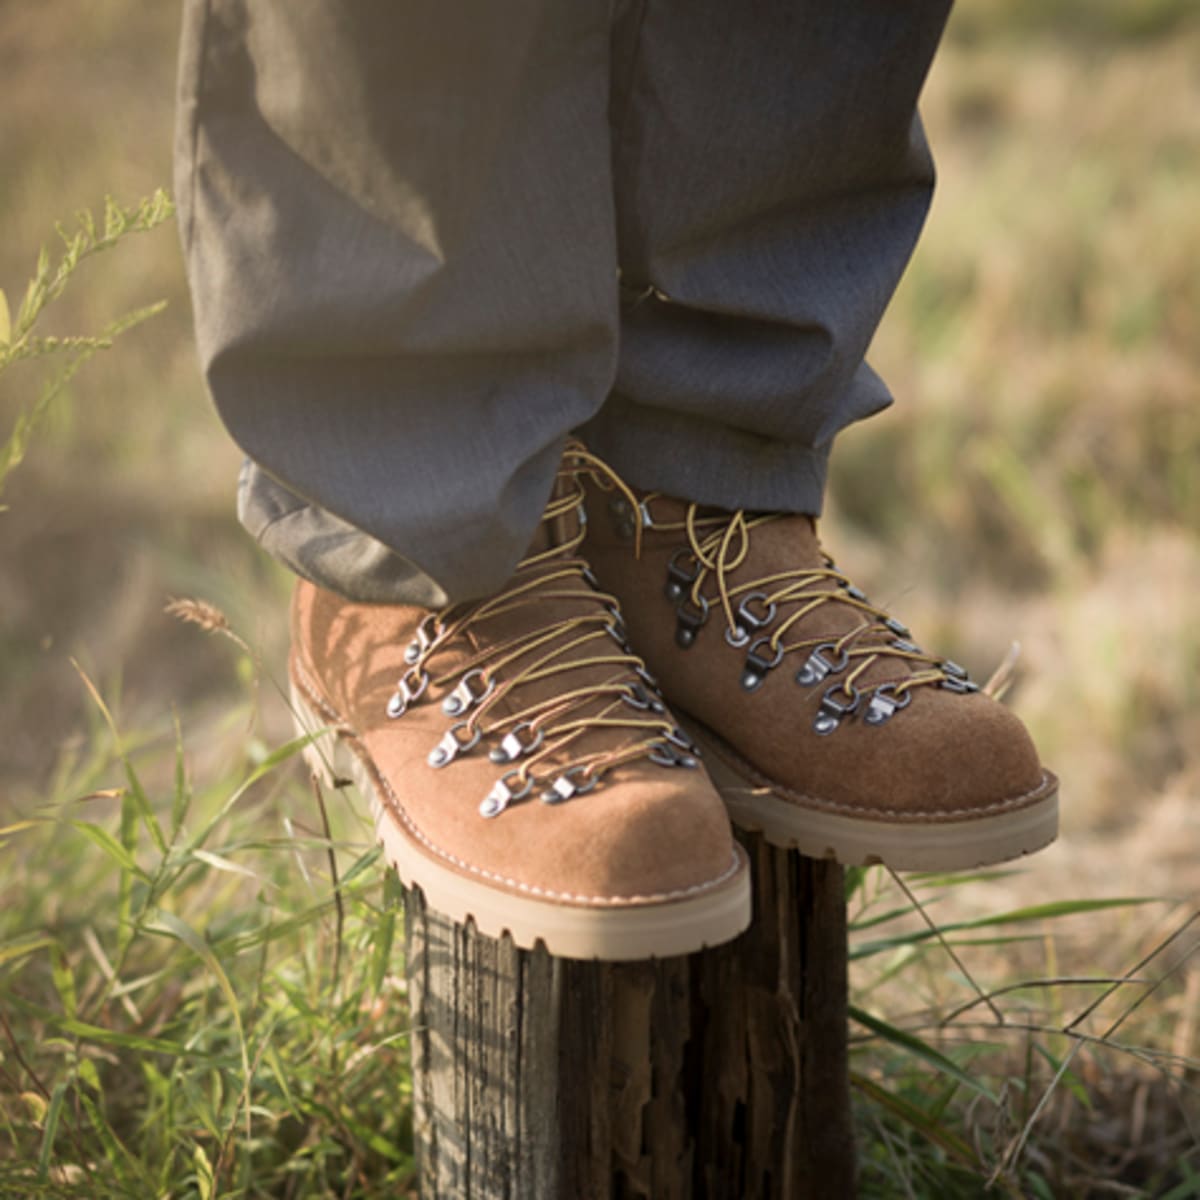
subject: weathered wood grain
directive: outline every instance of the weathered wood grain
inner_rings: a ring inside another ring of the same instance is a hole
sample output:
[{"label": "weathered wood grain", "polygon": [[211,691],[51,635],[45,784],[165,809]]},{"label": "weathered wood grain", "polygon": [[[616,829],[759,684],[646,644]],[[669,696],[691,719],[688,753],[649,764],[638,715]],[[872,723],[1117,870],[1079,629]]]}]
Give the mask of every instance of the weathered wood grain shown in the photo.
[{"label": "weathered wood grain", "polygon": [[731,944],[685,958],[626,964],[583,963],[515,949],[509,941],[484,938],[425,909],[420,892],[409,892],[406,918],[409,992],[413,1023],[413,1087],[421,1196],[431,1200],[836,1200],[854,1193],[854,1155],[847,1072],[845,899],[842,869],[745,837],[755,875],[755,918],[750,932]]}]

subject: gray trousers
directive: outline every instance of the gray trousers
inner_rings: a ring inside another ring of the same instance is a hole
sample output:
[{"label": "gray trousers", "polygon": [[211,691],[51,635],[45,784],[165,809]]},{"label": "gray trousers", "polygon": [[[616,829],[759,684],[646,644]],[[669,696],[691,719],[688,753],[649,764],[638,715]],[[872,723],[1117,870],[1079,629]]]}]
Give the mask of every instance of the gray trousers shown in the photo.
[{"label": "gray trousers", "polygon": [[934,174],[915,106],[943,25],[950,0],[186,0],[181,62],[176,188],[202,367],[221,417],[249,458],[240,486],[241,518],[266,547],[302,574],[357,599],[439,604],[494,592],[530,543],[568,433],[575,430],[631,484],[725,507],[819,512],[830,444],[838,430],[888,404],[887,389],[863,361],[867,346],[915,243],[929,203]]}]

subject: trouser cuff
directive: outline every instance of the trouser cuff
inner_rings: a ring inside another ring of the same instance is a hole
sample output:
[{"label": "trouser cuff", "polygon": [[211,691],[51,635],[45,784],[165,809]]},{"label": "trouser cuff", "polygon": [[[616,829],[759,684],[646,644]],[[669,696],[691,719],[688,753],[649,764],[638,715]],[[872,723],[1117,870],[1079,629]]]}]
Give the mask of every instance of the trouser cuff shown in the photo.
[{"label": "trouser cuff", "polygon": [[661,492],[694,502],[729,509],[784,511],[820,515],[826,478],[829,445],[814,447],[768,439],[719,423],[649,407],[613,394],[600,413],[578,431],[590,449],[604,459],[633,487]]}]

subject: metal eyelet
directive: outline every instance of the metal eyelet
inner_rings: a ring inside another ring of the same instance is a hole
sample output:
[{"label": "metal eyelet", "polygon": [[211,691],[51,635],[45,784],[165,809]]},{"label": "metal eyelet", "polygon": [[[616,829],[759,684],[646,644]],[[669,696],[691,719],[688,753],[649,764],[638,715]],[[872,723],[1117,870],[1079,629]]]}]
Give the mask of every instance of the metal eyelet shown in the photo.
[{"label": "metal eyelet", "polygon": [[[727,629],[725,633],[726,641],[735,648],[740,648],[749,642],[752,634],[770,625],[777,613],[777,604],[767,602],[767,593],[753,592],[744,597],[737,611],[737,621],[732,629]],[[752,609],[752,604],[763,605],[763,613],[755,613]]]},{"label": "metal eyelet", "polygon": [[970,680],[951,676],[941,680],[938,684],[942,689],[961,694],[968,694],[981,691],[980,686]]},{"label": "metal eyelet", "polygon": [[389,718],[395,719],[403,716],[409,707],[424,694],[430,681],[428,674],[418,667],[411,667],[398,681],[396,691],[389,700],[386,711]]},{"label": "metal eyelet", "polygon": [[[431,767],[440,768],[449,764],[460,754],[466,753],[480,741],[481,731],[477,728],[471,729],[469,722],[463,721],[451,726],[430,753],[427,760]],[[464,739],[459,738],[459,733],[464,730],[468,731],[469,736]]]},{"label": "metal eyelet", "polygon": [[967,694],[980,691],[979,685],[970,680],[968,673],[965,668],[950,660],[943,660],[937,664],[938,669],[942,671],[945,677],[939,682],[939,686],[946,690],[952,691],[960,694]]},{"label": "metal eyelet", "polygon": [[[769,603],[767,595],[762,592],[755,592],[745,595],[738,608],[739,623],[742,627],[753,631],[765,628],[774,620],[777,612],[777,606],[774,602]],[[760,605],[764,611],[755,614],[751,605]]]},{"label": "metal eyelet", "polygon": [[405,650],[405,661],[410,665],[415,664],[434,642],[441,632],[438,623],[437,615],[432,613],[424,618],[419,625],[413,640]]},{"label": "metal eyelet", "polygon": [[671,730],[663,735],[665,740],[669,743],[685,751],[691,752],[695,751],[695,744],[686,732],[678,726],[674,726]]},{"label": "metal eyelet", "polygon": [[909,640],[897,638],[890,643],[891,648],[904,653],[920,655],[922,652],[919,646],[915,643]]},{"label": "metal eyelet", "polygon": [[628,641],[626,632],[623,627],[617,626],[607,622],[603,627],[605,633],[609,635],[623,653],[630,654],[634,653]]},{"label": "metal eyelet", "polygon": [[782,645],[776,646],[772,657],[768,659],[758,653],[759,647],[770,644],[772,638],[764,636],[754,642],[747,654],[746,662],[741,679],[741,686],[748,691],[753,691],[760,687],[768,673],[780,663],[784,653]]},{"label": "metal eyelet", "polygon": [[581,570],[581,575],[585,582],[594,590],[600,590],[599,581],[597,577],[589,566],[584,566]]},{"label": "metal eyelet", "polygon": [[902,639],[907,639],[911,637],[911,630],[901,622],[893,617],[889,616],[884,619],[883,624],[893,633],[898,637]]},{"label": "metal eyelet", "polygon": [[660,714],[666,711],[665,706],[661,700],[641,683],[632,683],[627,685],[627,691],[620,697],[624,703],[638,711],[651,711]]},{"label": "metal eyelet", "polygon": [[[492,762],[501,765],[514,762],[521,757],[530,753],[539,747],[544,739],[544,733],[540,728],[535,729],[531,722],[520,722],[502,739],[500,746],[490,751],[489,757]],[[526,741],[522,736],[526,731],[532,731],[532,736]]]},{"label": "metal eyelet", "polygon": [[[853,714],[857,709],[861,699],[861,693],[852,686],[848,689],[841,683],[830,688],[825,694],[813,723],[814,730],[818,735],[827,736],[837,729],[843,719]],[[839,692],[848,698],[845,702],[836,698]]]},{"label": "metal eyelet", "polygon": [[486,818],[493,818],[505,810],[509,804],[528,796],[534,786],[533,778],[525,777],[519,790],[512,787],[509,780],[521,779],[520,770],[514,770],[509,772],[494,784],[479,806],[479,813]]},{"label": "metal eyelet", "polygon": [[619,610],[611,606],[607,606],[606,610],[609,615],[609,620],[604,624],[603,629],[625,653],[632,653],[628,641],[628,634],[624,619]]},{"label": "metal eyelet", "polygon": [[633,669],[637,675],[646,686],[655,694],[660,694],[659,684],[657,680],[643,664],[640,664]]},{"label": "metal eyelet", "polygon": [[867,595],[859,588],[851,583],[847,580],[843,580],[839,585],[846,593],[851,598],[860,602],[869,603]]},{"label": "metal eyelet", "polygon": [[695,768],[699,766],[699,752],[694,747],[686,751],[665,740],[653,748],[647,757],[651,761],[661,766]]},{"label": "metal eyelet", "polygon": [[[557,804],[578,796],[584,795],[594,789],[598,782],[598,777],[587,775],[587,767],[577,766],[568,769],[558,776],[540,796],[543,803],[550,804]],[[575,781],[582,776],[586,776],[586,781],[580,784]]]},{"label": "metal eyelet", "polygon": [[635,536],[636,528],[631,505],[624,497],[616,497],[609,501],[608,510],[611,524],[617,537],[623,541],[632,541]]},{"label": "metal eyelet", "polygon": [[700,566],[698,561],[694,563],[694,568],[690,573],[678,564],[682,557],[694,558],[689,549],[685,547],[679,549],[672,555],[667,568],[668,580],[664,590],[666,597],[673,602],[681,600],[699,575]]},{"label": "metal eyelet", "polygon": [[888,683],[878,686],[872,693],[863,719],[865,724],[877,727],[883,725],[897,712],[907,707],[912,702],[912,692],[907,690],[897,696],[895,684]]},{"label": "metal eyelet", "polygon": [[[494,691],[495,684],[493,680],[488,680],[483,670],[477,668],[469,671],[463,676],[453,690],[443,699],[442,708],[448,716],[460,716],[486,699]],[[483,680],[484,686],[477,690],[474,685],[476,680]]]},{"label": "metal eyelet", "polygon": [[697,602],[688,597],[680,601],[676,608],[677,620],[675,642],[681,649],[689,649],[694,643],[698,632],[708,620],[710,605],[707,599],[701,595]]},{"label": "metal eyelet", "polygon": [[[845,668],[849,660],[848,652],[844,650],[837,651],[836,643],[822,643],[814,649],[795,678],[797,684],[801,686],[812,686],[821,682],[829,675],[838,673]],[[831,659],[826,657],[826,652],[837,652],[837,658]]]}]

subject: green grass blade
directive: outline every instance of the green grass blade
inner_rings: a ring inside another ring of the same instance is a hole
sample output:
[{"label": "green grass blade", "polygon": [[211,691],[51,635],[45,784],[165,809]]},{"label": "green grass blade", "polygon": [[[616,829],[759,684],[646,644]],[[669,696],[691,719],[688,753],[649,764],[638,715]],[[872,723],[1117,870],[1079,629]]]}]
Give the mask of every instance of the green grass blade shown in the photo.
[{"label": "green grass blade", "polygon": [[173,843],[178,835],[186,816],[190,804],[191,796],[187,777],[182,728],[177,710],[173,715],[174,743],[174,782],[171,815],[171,842]]},{"label": "green grass blade", "polygon": [[1040,920],[1057,919],[1109,909],[1125,908],[1163,902],[1161,897],[1128,897],[1124,898],[1081,899],[1058,901],[1017,909],[994,915],[944,924],[935,929],[923,928],[853,946],[849,955],[851,962],[903,947],[927,941],[949,933],[1017,924]]},{"label": "green grass blade", "polygon": [[297,755],[320,735],[318,731],[292,739],[269,754],[242,780],[212,817],[191,840],[188,846],[189,851],[205,843],[214,830],[252,786],[282,764]]},{"label": "green grass blade", "polygon": [[66,1082],[60,1082],[53,1091],[45,1119],[36,1175],[38,1183],[43,1184],[47,1181],[51,1158],[67,1087]]},{"label": "green grass blade", "polygon": [[148,883],[150,878],[140,869],[127,848],[103,828],[93,823],[75,820],[71,822],[71,826],[96,845],[118,865],[125,876],[136,876]]},{"label": "green grass blade", "polygon": [[36,934],[19,937],[11,941],[0,944],[0,966],[11,961],[15,961],[41,949],[54,946],[58,943],[53,936],[42,934]]},{"label": "green grass blade", "polygon": [[1180,1169],[1186,1172],[1185,1179],[1166,1192],[1160,1193],[1159,1200],[1196,1200],[1200,1195],[1200,1175],[1195,1174],[1189,1165],[1185,1162],[1180,1164]]},{"label": "green grass blade", "polygon": [[261,884],[267,882],[255,871],[218,854],[199,848],[190,851],[190,857],[206,864],[214,869],[252,879]]},{"label": "green grass blade", "polygon": [[242,1020],[240,1003],[227,974],[216,957],[210,945],[189,925],[175,914],[160,910],[154,922],[147,926],[148,930],[161,932],[179,940],[202,960],[216,979],[225,999],[236,1030],[246,1093],[250,1091],[251,1076],[248,1049]]},{"label": "green grass blade", "polygon": [[165,855],[168,850],[168,844],[154,810],[131,760],[126,756],[123,760],[128,786],[127,796],[133,810],[143,823],[160,855]]},{"label": "green grass blade", "polygon": [[1032,1049],[1047,1062],[1050,1067],[1059,1077],[1060,1081],[1083,1107],[1089,1111],[1093,1107],[1091,1098],[1086,1088],[1077,1075],[1073,1072],[1043,1044],[1039,1042],[1032,1042]]},{"label": "green grass blade", "polygon": [[927,1140],[945,1151],[949,1156],[968,1168],[979,1169],[980,1164],[977,1156],[968,1143],[957,1135],[940,1120],[941,1112],[929,1113],[857,1072],[851,1072],[851,1085],[874,1102],[895,1116]]},{"label": "green grass blade", "polygon": [[189,1048],[180,1043],[161,1038],[135,1034],[124,1033],[77,1019],[60,1017],[55,1014],[42,1013],[40,1018],[63,1032],[103,1045],[125,1050],[169,1055],[177,1058],[187,1055],[197,1056],[207,1059],[211,1056]]},{"label": "green grass blade", "polygon": [[341,885],[344,889],[360,875],[376,863],[382,854],[382,846],[376,845],[366,852],[350,867],[342,878]]},{"label": "green grass blade", "polygon": [[59,945],[53,945],[51,949],[51,975],[66,1017],[72,1018],[77,1015],[77,993],[73,971],[66,956]]},{"label": "green grass blade", "polygon": [[399,882],[393,872],[389,871],[385,877],[384,892],[384,908],[373,940],[370,985],[372,993],[378,994],[388,973],[394,941],[398,900],[395,893],[400,892]]},{"label": "green grass blade", "polygon": [[122,1186],[133,1193],[140,1189],[144,1194],[150,1191],[153,1185],[139,1162],[120,1141],[95,1102],[84,1091],[78,1091],[76,1095],[91,1125],[104,1149],[105,1156]]},{"label": "green grass blade", "polygon": [[855,1006],[850,1006],[849,1011],[851,1018],[888,1042],[918,1058],[976,1094],[985,1098],[993,1103],[997,1102],[995,1095],[982,1081],[971,1074],[923,1040],[876,1017]]}]

